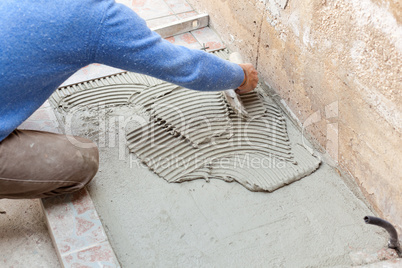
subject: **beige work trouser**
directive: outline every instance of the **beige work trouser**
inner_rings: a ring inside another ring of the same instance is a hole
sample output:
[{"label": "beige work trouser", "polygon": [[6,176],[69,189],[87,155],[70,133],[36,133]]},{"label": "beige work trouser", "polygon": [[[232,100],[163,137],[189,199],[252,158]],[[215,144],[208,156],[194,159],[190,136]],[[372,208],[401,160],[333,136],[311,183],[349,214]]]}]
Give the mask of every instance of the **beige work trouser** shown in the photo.
[{"label": "beige work trouser", "polygon": [[28,130],[16,130],[6,138],[0,142],[0,198],[8,198],[12,199],[23,198],[42,198],[76,191],[88,184],[95,175],[98,169],[99,161],[98,149],[92,141],[83,138],[38,131]]}]

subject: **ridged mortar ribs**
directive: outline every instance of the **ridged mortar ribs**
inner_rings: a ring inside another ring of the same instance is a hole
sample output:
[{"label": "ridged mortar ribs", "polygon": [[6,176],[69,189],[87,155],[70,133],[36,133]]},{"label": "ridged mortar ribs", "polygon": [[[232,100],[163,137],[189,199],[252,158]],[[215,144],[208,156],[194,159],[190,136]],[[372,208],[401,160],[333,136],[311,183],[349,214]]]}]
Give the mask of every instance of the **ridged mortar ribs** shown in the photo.
[{"label": "ridged mortar ribs", "polygon": [[133,96],[130,100],[135,104],[141,105],[150,113],[149,122],[127,133],[127,141],[130,152],[134,153],[154,172],[169,182],[180,182],[198,179],[221,179],[227,181],[236,181],[253,191],[272,191],[301,178],[311,173],[319,166],[320,160],[310,154],[302,147],[298,145],[292,145],[288,137],[286,122],[279,108],[271,101],[257,92],[253,92],[242,96],[242,100],[252,119],[246,121],[238,117],[225,102],[220,92],[200,92],[178,87],[172,89],[170,84],[166,83],[158,86],[148,88]]},{"label": "ridged mortar ribs", "polygon": [[[281,111],[272,100],[258,90],[241,96],[243,102],[251,118],[247,120],[240,119],[228,105],[220,92],[193,91],[140,74],[127,72],[60,88],[53,94],[51,102],[62,113],[67,113],[76,108],[90,106],[100,101],[107,105],[141,107],[137,116],[143,117],[142,124],[138,124],[126,132],[127,145],[130,152],[134,154],[154,172],[169,182],[180,182],[198,179],[219,179],[238,182],[251,191],[272,191],[310,174],[318,168],[320,160],[308,152],[305,148],[290,141],[287,131],[287,124]],[[213,52],[218,56],[227,58],[228,52],[225,50]]]}]

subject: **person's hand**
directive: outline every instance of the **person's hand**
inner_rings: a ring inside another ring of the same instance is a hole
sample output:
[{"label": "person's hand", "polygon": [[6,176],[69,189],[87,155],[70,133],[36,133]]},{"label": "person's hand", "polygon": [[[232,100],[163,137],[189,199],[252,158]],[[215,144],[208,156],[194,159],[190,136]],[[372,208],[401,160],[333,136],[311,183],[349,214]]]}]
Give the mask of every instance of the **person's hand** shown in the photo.
[{"label": "person's hand", "polygon": [[245,74],[245,78],[241,86],[240,86],[234,91],[238,94],[244,94],[254,90],[257,85],[259,80],[258,75],[258,73],[251,63],[246,63],[244,64],[239,64],[242,68]]}]

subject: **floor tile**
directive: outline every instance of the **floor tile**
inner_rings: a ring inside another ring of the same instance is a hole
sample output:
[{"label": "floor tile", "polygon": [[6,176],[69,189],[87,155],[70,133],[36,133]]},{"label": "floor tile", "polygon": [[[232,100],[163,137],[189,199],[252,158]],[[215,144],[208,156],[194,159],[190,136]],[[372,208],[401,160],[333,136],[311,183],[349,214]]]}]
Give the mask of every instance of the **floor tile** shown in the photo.
[{"label": "floor tile", "polygon": [[208,27],[205,27],[191,32],[200,44],[203,45],[205,44],[205,47],[208,47],[207,51],[226,48],[223,42],[217,34],[212,29]]},{"label": "floor tile", "polygon": [[192,11],[193,9],[190,4],[189,4],[184,0],[164,0],[169,7],[174,11],[172,12],[179,13],[186,12],[188,11]]},{"label": "floor tile", "polygon": [[175,15],[180,19],[184,19],[198,15],[199,14],[195,11],[188,11],[190,12],[179,13]]},{"label": "floor tile", "polygon": [[172,43],[176,45],[179,45],[187,47],[193,49],[199,49],[202,47],[201,45],[191,33],[186,33],[182,34],[167,38],[165,39]]},{"label": "floor tile", "polygon": [[87,248],[94,245],[107,241],[107,238],[97,213],[90,197],[87,191],[84,188],[83,190],[70,194],[42,199],[43,204],[49,227],[50,232],[55,242],[57,250],[61,256]]},{"label": "floor tile", "polygon": [[203,45],[205,44],[205,48],[206,46],[208,51],[225,48],[226,47],[223,43],[221,39],[211,28],[207,27],[206,27],[191,32],[200,44]]},{"label": "floor tile", "polygon": [[105,242],[94,246],[66,255],[62,257],[62,261],[65,267],[105,267],[103,268],[110,267],[120,267],[117,259],[109,243]]},{"label": "floor tile", "polygon": [[147,24],[149,28],[153,28],[165,25],[175,21],[176,21],[180,20],[174,15],[169,16],[165,17],[150,20],[146,21]]},{"label": "floor tile", "polygon": [[60,133],[59,125],[53,110],[48,101],[47,101],[36,111],[25,121],[17,128],[20,129],[26,129],[42,131],[46,131],[56,133]]}]

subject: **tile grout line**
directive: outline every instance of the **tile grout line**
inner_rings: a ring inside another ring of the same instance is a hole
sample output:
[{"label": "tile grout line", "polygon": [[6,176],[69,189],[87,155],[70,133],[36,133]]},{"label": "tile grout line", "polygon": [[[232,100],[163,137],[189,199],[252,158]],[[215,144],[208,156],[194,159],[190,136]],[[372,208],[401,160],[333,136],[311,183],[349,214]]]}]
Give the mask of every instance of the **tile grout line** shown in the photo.
[{"label": "tile grout line", "polygon": [[197,42],[201,47],[202,49],[204,46],[204,44],[201,44],[199,40],[198,41],[198,37],[197,39],[192,32],[191,30],[189,33]]},{"label": "tile grout line", "polygon": [[[148,22],[160,19],[167,18],[173,16],[174,16],[178,19],[176,15],[178,14],[169,14],[171,15],[167,15],[159,17],[146,20],[144,21]],[[185,13],[184,11],[183,13]],[[181,12],[180,14],[182,14]]]},{"label": "tile grout line", "polygon": [[[185,0],[186,3],[191,7],[192,11],[196,11],[195,10],[191,3],[190,3]],[[186,12],[191,12],[189,11],[188,11]],[[183,11],[183,13],[184,13],[184,12]],[[197,11],[197,13],[198,13],[198,12]]]},{"label": "tile grout line", "polygon": [[105,240],[95,243],[92,244],[88,246],[85,246],[81,248],[68,252],[61,254],[61,257],[64,257],[75,253],[89,249],[106,242],[110,242],[109,241],[107,237]]},{"label": "tile grout line", "polygon": [[168,3],[167,4],[165,0],[162,1],[168,6],[168,7],[171,12],[173,12],[173,14],[177,19],[178,17],[176,16],[176,12],[172,9]]},{"label": "tile grout line", "polygon": [[[173,15],[177,17],[179,19],[181,19],[176,16],[179,15],[190,12],[194,12],[198,13],[193,7],[193,6],[186,1],[184,2],[186,3],[190,6],[191,10],[179,12],[175,12],[166,1],[167,0],[163,0],[163,1],[173,13]],[[158,17],[159,18],[158,19],[161,18],[167,17],[172,15],[167,15],[166,16]],[[153,19],[157,19],[158,18],[155,18]]]},{"label": "tile grout line", "polygon": [[179,15],[191,12],[196,12],[197,14],[199,13],[194,10],[189,10],[191,11],[186,11],[177,13],[174,15]]}]

